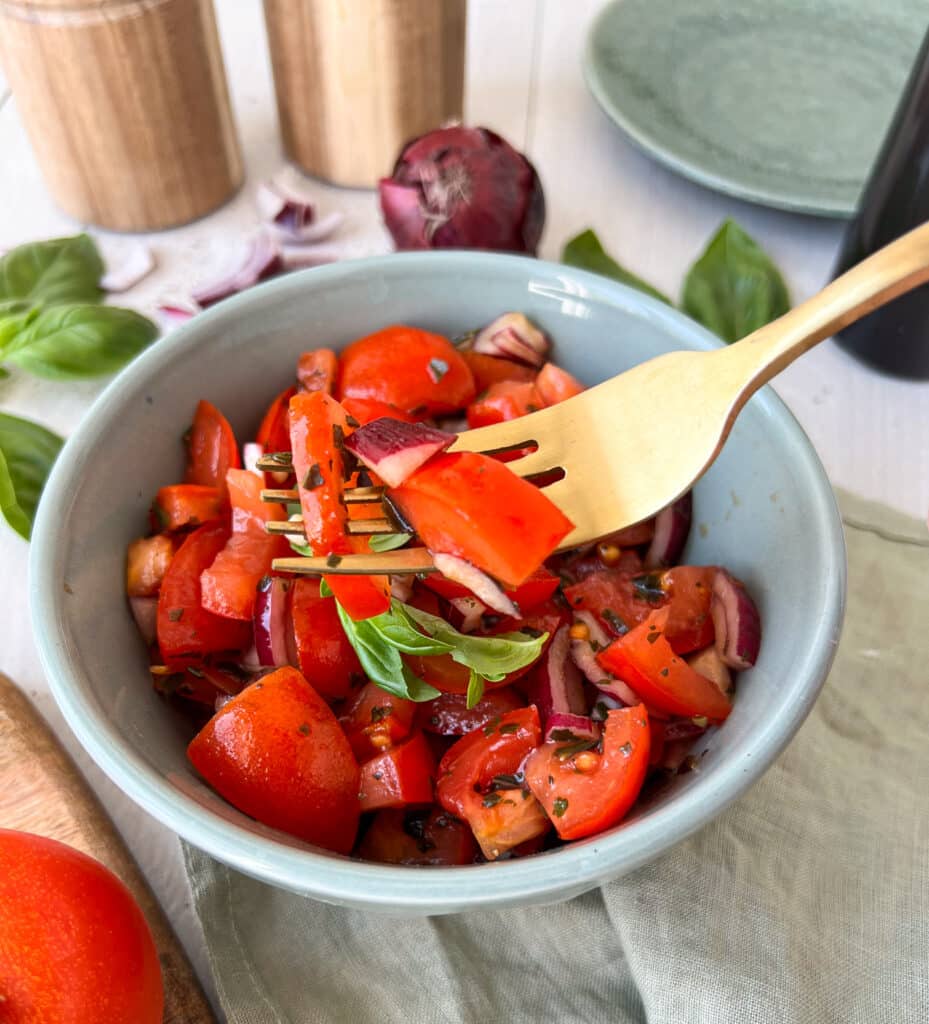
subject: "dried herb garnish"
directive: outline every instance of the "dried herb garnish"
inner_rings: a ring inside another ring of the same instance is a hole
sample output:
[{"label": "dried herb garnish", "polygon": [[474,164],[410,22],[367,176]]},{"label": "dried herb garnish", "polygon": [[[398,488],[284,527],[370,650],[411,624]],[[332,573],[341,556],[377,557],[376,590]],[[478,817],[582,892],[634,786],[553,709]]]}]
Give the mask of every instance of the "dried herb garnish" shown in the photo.
[{"label": "dried herb garnish", "polygon": [[554,800],[552,807],[552,813],[557,817],[562,817],[567,810],[569,805],[567,799],[559,797]]},{"label": "dried herb garnish", "polygon": [[496,729],[500,724],[501,720],[501,716],[495,716],[486,723],[483,729],[483,734],[488,737],[492,735]]},{"label": "dried herb garnish", "polygon": [[184,608],[173,608],[168,611],[168,619],[172,622],[177,622],[182,619],[184,612]]},{"label": "dried herb garnish", "polygon": [[523,772],[517,772],[515,773],[498,775],[493,778],[490,785],[491,790],[520,788],[524,785],[525,779]]},{"label": "dried herb garnish", "polygon": [[305,490],[314,490],[324,484],[324,480],[319,463],[313,463],[307,471],[301,485]]},{"label": "dried herb garnish", "polygon": [[350,414],[346,414],[346,424],[352,428],[355,429],[359,428],[360,424],[358,420]]},{"label": "dried herb garnish", "polygon": [[620,752],[627,756],[631,755],[633,747],[630,741],[625,741],[619,748]]},{"label": "dried herb garnish", "polygon": [[611,627],[616,634],[621,636],[629,632],[629,627],[621,617],[610,608],[606,608],[601,611],[601,616]]},{"label": "dried herb garnish", "polygon": [[310,727],[308,723],[304,722],[298,728],[298,732],[302,735],[307,737],[310,733]]},{"label": "dried herb garnish", "polygon": [[519,727],[517,723],[511,722],[500,726],[499,731],[501,735],[514,734],[517,732]]},{"label": "dried herb garnish", "polygon": [[661,575],[657,573],[649,573],[634,577],[631,581],[636,597],[651,604],[656,604],[664,599],[665,593],[661,585]]},{"label": "dried herb garnish", "polygon": [[579,739],[574,742],[556,749],[555,754],[556,758],[562,761],[570,759],[580,753],[597,747],[599,742],[596,738],[590,739]]},{"label": "dried herb garnish", "polygon": [[342,556],[335,554],[329,554],[326,559],[326,565],[331,568],[336,568],[340,564],[342,560]]},{"label": "dried herb garnish", "polygon": [[371,709],[371,722],[374,723],[378,722],[391,715],[392,711],[392,707],[388,705],[386,706],[376,706]]},{"label": "dried herb garnish", "polygon": [[657,630],[657,628],[653,627],[646,636],[647,641],[651,644],[653,644],[662,636],[661,631]]},{"label": "dried herb garnish", "polygon": [[447,361],[439,358],[431,358],[428,364],[428,372],[432,382],[438,384],[448,372],[450,367]]},{"label": "dried herb garnish", "polygon": [[484,797],[482,801],[483,806],[488,808],[496,806],[501,801],[502,797],[499,792],[491,792]]}]

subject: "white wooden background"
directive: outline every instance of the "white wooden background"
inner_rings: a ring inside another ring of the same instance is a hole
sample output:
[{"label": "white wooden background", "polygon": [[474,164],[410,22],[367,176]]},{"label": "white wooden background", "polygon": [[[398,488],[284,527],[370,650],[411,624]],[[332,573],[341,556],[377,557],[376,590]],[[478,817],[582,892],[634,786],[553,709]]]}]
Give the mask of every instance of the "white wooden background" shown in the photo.
[{"label": "white wooden background", "polygon": [[[624,264],[675,297],[687,268],[724,217],[733,216],[768,249],[783,270],[796,301],[809,296],[828,280],[841,230],[841,223],[768,210],[709,192],[664,170],[634,149],[597,108],[582,82],[580,60],[584,39],[601,0],[469,0],[466,120],[493,128],[531,155],[544,183],[549,215],[540,255],[556,259],[566,238],[590,225]],[[783,374],[776,386],[814,441],[834,483],[922,517],[929,506],[929,385],[884,379],[862,368],[828,341]],[[197,276],[206,276],[224,249],[256,223],[252,202],[253,186],[282,166],[260,0],[216,0],[228,76],[247,165],[247,186],[225,209],[194,225],[150,236],[160,268],[125,300],[143,309]],[[130,804],[78,749],[52,703],[38,665],[25,608],[27,545],[0,523],[0,566],[4,578],[0,606],[0,666],[34,697],[102,797],[166,907],[204,979],[205,962],[199,930],[188,903],[175,837]],[[80,227],[58,211],[46,193],[12,98],[0,72],[0,247],[71,232]],[[67,435],[103,385],[40,382],[18,374],[0,384],[0,409],[32,417]],[[345,256],[382,252],[388,248],[372,192],[344,192],[311,182],[322,206],[343,209],[351,218],[338,244]],[[127,245],[126,237],[97,234],[108,250]]]}]

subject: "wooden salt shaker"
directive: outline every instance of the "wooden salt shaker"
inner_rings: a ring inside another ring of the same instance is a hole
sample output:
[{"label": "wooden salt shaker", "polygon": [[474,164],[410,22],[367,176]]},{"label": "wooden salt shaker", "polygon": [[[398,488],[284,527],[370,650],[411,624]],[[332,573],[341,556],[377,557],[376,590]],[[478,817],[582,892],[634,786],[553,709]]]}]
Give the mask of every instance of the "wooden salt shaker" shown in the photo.
[{"label": "wooden salt shaker", "polygon": [[154,230],[181,224],[205,214],[228,200],[243,182],[242,160],[232,119],[212,0],[0,0],[0,59],[50,191],[62,209],[80,221],[125,231]]},{"label": "wooden salt shaker", "polygon": [[404,142],[462,115],[465,41],[466,0],[263,0],[283,139],[287,156],[308,173],[344,186],[373,187],[380,177],[389,174]]}]

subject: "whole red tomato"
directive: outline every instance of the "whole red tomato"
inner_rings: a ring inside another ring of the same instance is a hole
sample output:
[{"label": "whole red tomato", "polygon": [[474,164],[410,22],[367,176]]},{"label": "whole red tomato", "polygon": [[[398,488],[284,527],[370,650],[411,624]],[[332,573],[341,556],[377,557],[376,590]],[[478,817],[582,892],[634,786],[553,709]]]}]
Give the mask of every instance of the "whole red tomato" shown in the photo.
[{"label": "whole red tomato", "polygon": [[5,1024],[162,1024],[163,990],[157,951],[144,916],[125,885],[99,862],[64,844],[29,833],[0,829],[0,1020]]}]

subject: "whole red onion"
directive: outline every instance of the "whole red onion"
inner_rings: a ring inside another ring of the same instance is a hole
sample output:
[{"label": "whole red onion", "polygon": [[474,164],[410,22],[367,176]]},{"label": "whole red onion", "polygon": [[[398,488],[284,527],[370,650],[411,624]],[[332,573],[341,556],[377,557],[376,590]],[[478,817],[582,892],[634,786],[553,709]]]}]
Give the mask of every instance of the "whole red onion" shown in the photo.
[{"label": "whole red onion", "polygon": [[410,142],[402,150],[391,176],[379,182],[380,201],[385,222],[398,249],[476,248],[535,254],[544,223],[545,207],[542,185],[532,164],[500,136],[484,128],[456,126],[434,130]]}]

